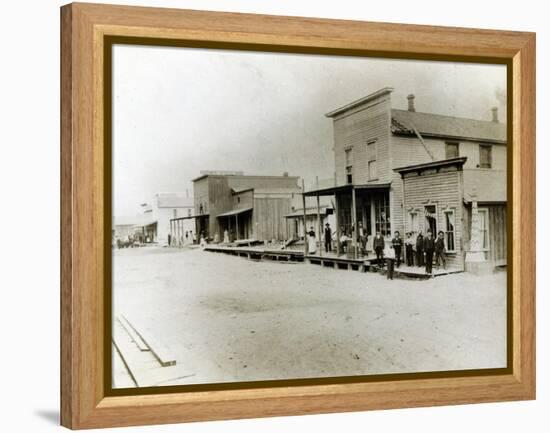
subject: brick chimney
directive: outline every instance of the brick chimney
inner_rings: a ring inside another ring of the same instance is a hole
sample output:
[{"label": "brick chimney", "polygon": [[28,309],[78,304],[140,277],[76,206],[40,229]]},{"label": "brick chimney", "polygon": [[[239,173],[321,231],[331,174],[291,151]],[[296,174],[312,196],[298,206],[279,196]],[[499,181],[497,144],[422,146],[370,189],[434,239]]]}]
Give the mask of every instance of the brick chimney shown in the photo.
[{"label": "brick chimney", "polygon": [[415,112],[415,103],[414,105],[415,96],[414,94],[410,94],[407,96],[408,102],[408,111]]},{"label": "brick chimney", "polygon": [[492,114],[492,122],[498,123],[499,122],[498,115],[498,107],[493,107],[491,108]]}]

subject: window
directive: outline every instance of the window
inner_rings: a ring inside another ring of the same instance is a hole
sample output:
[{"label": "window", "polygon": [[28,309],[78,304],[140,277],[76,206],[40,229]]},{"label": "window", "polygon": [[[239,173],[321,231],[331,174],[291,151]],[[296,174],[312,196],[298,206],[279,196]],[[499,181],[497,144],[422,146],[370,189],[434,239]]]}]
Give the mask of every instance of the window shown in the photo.
[{"label": "window", "polygon": [[483,250],[489,250],[489,235],[488,210],[479,208],[478,210],[479,220],[480,245]]},{"label": "window", "polygon": [[492,166],[492,146],[490,145],[480,145],[479,147],[480,159],[479,167],[482,168],[491,168]]},{"label": "window", "polygon": [[380,232],[382,236],[391,236],[390,213],[389,197],[388,194],[382,194],[374,197],[373,199],[375,222],[375,231]]},{"label": "window", "polygon": [[459,157],[459,143],[457,142],[445,142],[446,159],[450,159]]},{"label": "window", "polygon": [[241,199],[240,197],[237,197],[237,203],[240,203]]},{"label": "window", "polygon": [[188,210],[188,217],[191,217],[192,215],[192,210],[190,207]]},{"label": "window", "polygon": [[351,151],[352,153],[352,149],[351,148],[345,150],[345,154],[346,174],[346,180],[347,184],[352,184],[353,182],[353,177],[352,156]]},{"label": "window", "polygon": [[455,214],[454,210],[448,210],[444,211],[445,219],[445,242],[447,251],[455,251]]},{"label": "window", "polygon": [[177,209],[173,209],[173,217],[174,219],[177,218]]},{"label": "window", "polygon": [[367,149],[368,171],[368,176],[369,180],[374,180],[378,178],[377,171],[377,146],[376,139],[367,143]]},{"label": "window", "polygon": [[409,224],[408,231],[412,232],[413,233],[418,233],[419,231],[419,226],[418,213],[416,212],[409,212]]}]

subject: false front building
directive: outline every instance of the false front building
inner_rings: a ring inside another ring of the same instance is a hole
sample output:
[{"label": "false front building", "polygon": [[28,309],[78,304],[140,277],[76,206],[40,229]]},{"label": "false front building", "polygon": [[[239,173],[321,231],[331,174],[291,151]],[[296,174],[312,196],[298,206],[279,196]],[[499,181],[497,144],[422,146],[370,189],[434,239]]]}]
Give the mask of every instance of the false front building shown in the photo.
[{"label": "false front building", "polygon": [[198,236],[202,235],[211,240],[223,242],[226,230],[231,241],[243,239],[253,239],[261,241],[283,241],[289,239],[288,225],[285,216],[292,212],[296,204],[301,202],[301,190],[298,185],[299,177],[289,177],[286,173],[282,176],[263,176],[245,175],[241,172],[205,172],[193,180],[195,207],[196,228]]},{"label": "false front building", "polygon": [[373,235],[378,231],[389,241],[395,231],[412,233],[414,237],[430,229],[435,234],[443,230],[450,265],[463,269],[467,253],[476,248],[477,260],[483,259],[492,266],[505,265],[506,258],[506,123],[499,122],[497,110],[493,109],[492,120],[478,120],[445,116],[431,113],[416,112],[414,95],[408,95],[408,110],[392,109],[391,88],[385,88],[326,114],[333,121],[335,166],[336,179],[333,187],[305,192],[306,197],[331,195],[335,198],[338,238],[343,231],[354,238],[359,220],[369,236],[366,250],[372,250]]}]

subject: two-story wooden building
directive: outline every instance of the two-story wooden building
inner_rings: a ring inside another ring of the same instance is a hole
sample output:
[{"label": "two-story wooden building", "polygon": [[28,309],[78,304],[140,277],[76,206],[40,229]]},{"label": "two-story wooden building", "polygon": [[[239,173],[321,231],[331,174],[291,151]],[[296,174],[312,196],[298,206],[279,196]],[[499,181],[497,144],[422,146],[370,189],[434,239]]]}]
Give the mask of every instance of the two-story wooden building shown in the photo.
[{"label": "two-story wooden building", "polygon": [[263,241],[269,241],[273,240],[282,241],[289,239],[288,226],[285,216],[292,212],[297,204],[301,202],[301,189],[298,185],[299,178],[290,176],[286,173],[282,176],[263,176],[245,175],[241,172],[220,172],[206,171],[193,180],[195,207],[196,228],[198,235],[202,234],[211,240],[218,239],[222,242],[226,229],[233,239],[253,239]]},{"label": "two-story wooden building", "polygon": [[392,108],[392,88],[384,88],[325,114],[333,120],[336,186],[305,192],[306,197],[332,195],[335,199],[338,232],[343,230],[354,237],[358,221],[362,222],[370,237],[367,248],[371,249],[373,235],[378,231],[389,241],[394,231],[411,232],[415,235],[428,231],[444,231],[449,260],[454,267],[463,268],[465,256],[470,247],[472,201],[479,210],[479,229],[485,258],[494,265],[506,264],[506,124],[499,121],[497,110],[493,109],[492,120],[479,120],[453,117],[416,111],[414,95],[408,95],[408,110]]}]

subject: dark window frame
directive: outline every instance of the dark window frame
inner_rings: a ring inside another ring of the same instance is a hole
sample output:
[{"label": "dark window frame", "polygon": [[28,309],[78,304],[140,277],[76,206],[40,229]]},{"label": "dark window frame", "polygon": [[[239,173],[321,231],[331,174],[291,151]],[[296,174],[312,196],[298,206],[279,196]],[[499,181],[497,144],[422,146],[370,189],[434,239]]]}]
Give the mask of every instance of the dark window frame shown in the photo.
[{"label": "dark window frame", "polygon": [[353,148],[351,147],[345,149],[345,169],[346,183],[349,184],[353,184]]},{"label": "dark window frame", "polygon": [[[455,141],[446,141],[445,144],[445,155],[446,159],[458,158],[460,155],[460,143]],[[453,156],[452,154],[451,156],[449,150],[452,148],[456,148],[456,153],[453,152]]]},{"label": "dark window frame", "polygon": [[[492,153],[492,145],[488,144],[480,144],[479,147],[479,163],[478,167],[480,168],[491,169],[493,164]],[[487,150],[488,160],[487,162],[482,161],[482,158],[483,150]]]}]

